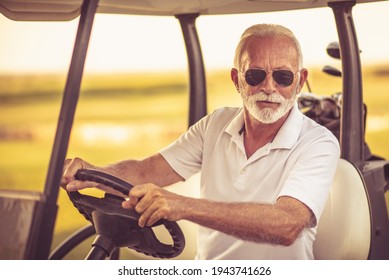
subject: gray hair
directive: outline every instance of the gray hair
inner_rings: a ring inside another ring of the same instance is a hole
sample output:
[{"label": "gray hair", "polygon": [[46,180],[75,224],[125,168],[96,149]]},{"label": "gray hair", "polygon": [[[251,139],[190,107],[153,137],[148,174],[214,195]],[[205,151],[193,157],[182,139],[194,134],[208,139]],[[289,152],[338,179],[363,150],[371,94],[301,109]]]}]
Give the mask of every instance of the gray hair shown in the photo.
[{"label": "gray hair", "polygon": [[247,43],[249,39],[254,37],[259,38],[281,36],[285,36],[289,38],[295,47],[296,51],[297,51],[298,57],[299,68],[301,68],[303,64],[303,57],[300,44],[299,42],[291,30],[283,26],[275,24],[256,24],[246,29],[242,35],[238,44],[235,52],[234,63],[234,67],[240,71],[242,57],[247,47]]}]

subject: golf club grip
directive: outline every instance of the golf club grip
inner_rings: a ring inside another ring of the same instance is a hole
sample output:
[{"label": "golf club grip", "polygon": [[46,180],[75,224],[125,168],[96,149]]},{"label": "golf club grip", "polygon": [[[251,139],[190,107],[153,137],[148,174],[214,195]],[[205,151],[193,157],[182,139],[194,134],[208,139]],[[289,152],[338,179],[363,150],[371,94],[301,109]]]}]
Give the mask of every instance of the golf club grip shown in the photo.
[{"label": "golf club grip", "polygon": [[129,191],[133,186],[125,181],[106,173],[99,171],[95,170],[83,169],[79,169],[75,175],[75,179],[82,181],[90,181],[105,185],[106,186],[110,187],[124,194],[124,195],[128,195]]}]

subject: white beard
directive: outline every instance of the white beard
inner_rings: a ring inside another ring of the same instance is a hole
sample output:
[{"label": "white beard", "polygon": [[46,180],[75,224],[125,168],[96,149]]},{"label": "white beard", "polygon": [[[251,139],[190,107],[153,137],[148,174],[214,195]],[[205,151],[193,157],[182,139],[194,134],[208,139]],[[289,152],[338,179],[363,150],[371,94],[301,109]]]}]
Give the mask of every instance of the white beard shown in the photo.
[{"label": "white beard", "polygon": [[[293,106],[296,98],[296,93],[290,99],[286,99],[282,96],[280,94],[274,93],[270,95],[263,93],[265,92],[261,92],[251,95],[247,95],[242,91],[241,95],[243,100],[243,104],[250,115],[260,122],[266,124],[270,124],[275,122],[287,114]],[[268,108],[260,109],[257,104],[258,101],[266,101],[280,103],[279,107],[276,109]]]}]

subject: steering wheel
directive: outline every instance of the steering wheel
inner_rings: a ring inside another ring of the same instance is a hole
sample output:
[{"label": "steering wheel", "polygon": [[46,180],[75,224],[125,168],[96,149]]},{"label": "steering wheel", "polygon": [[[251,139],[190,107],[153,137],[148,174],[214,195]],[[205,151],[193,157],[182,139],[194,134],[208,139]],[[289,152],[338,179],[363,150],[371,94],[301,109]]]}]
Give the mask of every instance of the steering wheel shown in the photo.
[{"label": "steering wheel", "polygon": [[[121,204],[124,198],[107,193],[103,198],[99,198],[83,194],[77,191],[67,192],[70,199],[74,205],[83,216],[94,225],[97,234],[109,239],[116,248],[127,247],[144,254],[159,258],[172,258],[181,254],[185,246],[185,238],[181,229],[177,223],[166,220],[161,220],[150,227],[141,228],[138,224],[138,220],[140,216],[135,210],[122,208]],[[112,188],[122,193],[127,196],[132,185],[118,178],[106,173],[94,170],[79,169],[74,177],[78,180],[96,182]],[[161,243],[155,234],[152,228],[159,225],[163,225],[169,233],[173,241],[172,245]]]}]

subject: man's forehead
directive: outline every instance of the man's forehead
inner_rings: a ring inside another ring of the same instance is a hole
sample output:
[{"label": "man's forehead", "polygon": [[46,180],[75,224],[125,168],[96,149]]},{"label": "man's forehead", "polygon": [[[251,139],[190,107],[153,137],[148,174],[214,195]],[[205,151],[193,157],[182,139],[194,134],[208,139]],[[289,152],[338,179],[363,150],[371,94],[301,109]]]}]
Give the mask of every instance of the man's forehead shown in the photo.
[{"label": "man's forehead", "polygon": [[276,47],[281,50],[288,52],[290,48],[291,49],[295,49],[294,43],[293,42],[291,38],[290,38],[285,35],[278,35],[274,36],[265,36],[263,37],[253,36],[247,40],[246,49],[251,49],[256,48],[260,49],[265,48],[272,48]]},{"label": "man's forehead", "polygon": [[295,62],[298,63],[298,53],[294,45],[292,40],[288,37],[284,35],[278,35],[275,37],[254,37],[249,39],[246,46],[246,50],[242,58],[247,63],[251,63],[256,61],[260,62],[262,60],[270,60],[274,63],[277,63],[277,68],[282,68],[282,66],[289,66]]}]

